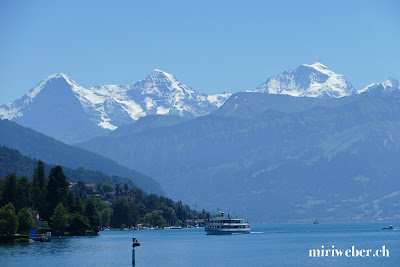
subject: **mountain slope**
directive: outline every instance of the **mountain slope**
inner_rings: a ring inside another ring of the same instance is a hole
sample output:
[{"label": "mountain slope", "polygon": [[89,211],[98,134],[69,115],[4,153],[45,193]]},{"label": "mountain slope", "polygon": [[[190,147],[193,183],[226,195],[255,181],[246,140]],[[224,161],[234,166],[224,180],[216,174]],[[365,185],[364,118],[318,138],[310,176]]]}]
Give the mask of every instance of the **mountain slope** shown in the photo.
[{"label": "mountain slope", "polygon": [[[397,178],[400,168],[397,163],[400,159],[400,98],[359,96],[352,101],[336,103],[332,105],[304,108],[304,103],[298,104],[299,109],[290,111],[271,109],[249,113],[244,119],[240,116],[220,116],[210,115],[165,128],[161,131],[154,129],[123,136],[97,138],[80,146],[111,158],[124,165],[136,168],[158,178],[162,186],[173,196],[186,202],[203,206],[210,210],[222,208],[226,211],[239,213],[258,221],[276,221],[309,220],[316,217],[331,220],[374,220],[400,216],[400,212],[391,204],[399,202],[400,185]],[[302,98],[291,98],[294,103]]]},{"label": "mountain slope", "polygon": [[107,131],[97,126],[90,116],[88,116],[78,97],[84,89],[71,80],[65,74],[58,74],[49,76],[22,98],[5,106],[0,107],[0,117],[4,118],[11,119],[20,124],[51,136],[55,137],[60,140],[85,140],[89,139],[93,136],[105,135]]},{"label": "mountain slope", "polygon": [[307,110],[316,106],[327,107],[333,107],[342,105],[356,100],[356,96],[339,98],[326,98],[302,97],[294,97],[283,94],[267,94],[255,92],[241,92],[232,95],[222,106],[211,114],[212,116],[246,118],[251,118],[267,110],[273,110],[286,113],[293,113]]},{"label": "mountain slope", "polygon": [[273,94],[285,94],[298,97],[316,97],[320,98],[329,97],[333,97],[338,98],[351,95],[356,92],[352,85],[347,81],[343,75],[337,74],[330,70],[324,65],[320,63],[315,63],[311,65],[304,64],[293,70],[286,71],[279,75],[278,76],[269,78],[266,82],[257,87],[254,92]]},{"label": "mountain slope", "polygon": [[[26,177],[32,180],[32,176],[37,166],[37,160],[23,155],[17,150],[11,149],[0,145],[0,177],[6,177],[14,172],[19,177]],[[107,182],[113,186],[119,183],[121,185],[127,184],[131,188],[136,186],[131,179],[118,177],[119,176],[111,176],[99,171],[90,171],[83,168],[73,169],[66,167],[62,167],[64,173],[68,178],[68,182],[75,182],[82,181],[88,184],[95,184],[99,183],[102,184]],[[44,163],[46,176],[54,166]]]},{"label": "mountain slope", "polygon": [[8,120],[0,120],[0,144],[18,150],[22,153],[30,157],[40,159],[50,164],[61,165],[75,169],[83,167],[89,170],[97,171],[98,170],[110,175],[116,175],[129,178],[139,187],[148,192],[163,195],[164,193],[159,184],[151,178],[143,174],[120,165],[115,162],[104,157],[77,147],[70,146],[61,142],[30,129],[17,124]]},{"label": "mountain slope", "polygon": [[160,70],[155,70],[144,79],[128,86],[112,85],[95,86],[89,89],[84,88],[64,74],[57,74],[51,75],[40,83],[21,99],[9,103],[0,107],[0,118],[13,120],[23,125],[69,143],[87,140],[97,136],[102,136],[124,124],[129,124],[147,115],[177,115],[192,118],[208,114],[223,104],[230,94],[221,94],[210,96],[198,92],[177,80],[174,76]]}]

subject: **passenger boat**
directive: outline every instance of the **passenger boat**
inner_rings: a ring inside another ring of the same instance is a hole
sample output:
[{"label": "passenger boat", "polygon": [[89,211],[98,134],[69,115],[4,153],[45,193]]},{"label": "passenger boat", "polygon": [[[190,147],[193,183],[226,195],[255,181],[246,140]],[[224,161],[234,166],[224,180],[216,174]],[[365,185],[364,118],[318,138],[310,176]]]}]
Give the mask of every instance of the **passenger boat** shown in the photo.
[{"label": "passenger boat", "polygon": [[225,216],[224,212],[220,212],[220,214],[216,215],[216,216],[209,219],[207,221],[205,229],[208,235],[219,234],[239,234],[250,233],[251,229],[248,223],[243,220],[244,219],[233,218],[229,216]]}]

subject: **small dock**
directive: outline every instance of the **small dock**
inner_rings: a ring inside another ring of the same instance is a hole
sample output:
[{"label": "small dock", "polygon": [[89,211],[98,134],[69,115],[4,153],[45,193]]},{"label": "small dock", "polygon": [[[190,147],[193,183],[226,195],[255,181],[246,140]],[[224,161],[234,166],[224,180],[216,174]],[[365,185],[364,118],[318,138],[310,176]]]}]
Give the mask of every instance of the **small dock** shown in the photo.
[{"label": "small dock", "polygon": [[29,241],[32,242],[51,242],[51,232],[39,233],[41,232],[39,228],[39,232],[38,234],[37,229],[32,229],[34,228],[30,229]]}]

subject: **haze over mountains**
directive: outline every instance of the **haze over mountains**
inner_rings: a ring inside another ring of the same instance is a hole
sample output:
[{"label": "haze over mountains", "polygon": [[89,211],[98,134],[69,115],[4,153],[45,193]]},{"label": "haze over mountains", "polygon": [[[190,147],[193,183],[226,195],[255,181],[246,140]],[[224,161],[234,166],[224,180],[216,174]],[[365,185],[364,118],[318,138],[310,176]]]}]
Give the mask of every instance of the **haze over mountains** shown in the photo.
[{"label": "haze over mountains", "polygon": [[[23,154],[32,158],[40,159],[45,162],[54,165],[61,165],[73,169],[77,169],[83,167],[88,170],[97,171],[101,171],[112,176],[116,175],[124,178],[128,178],[145,191],[161,195],[165,194],[158,182],[147,176],[134,170],[124,167],[109,159],[86,150],[65,144],[52,138],[28,128],[21,126],[14,122],[0,119],[0,145],[17,150]],[[73,180],[77,177],[70,177]],[[99,174],[99,177],[104,176]]]},{"label": "haze over mountains", "polygon": [[[297,105],[302,107],[297,111],[292,108],[292,103],[299,99],[290,96],[249,93],[241,93],[241,97],[235,95],[226,103],[241,109],[240,103],[229,103],[239,100],[246,105],[250,101],[263,102],[280,102],[279,111],[274,107],[249,114],[245,119],[228,114],[219,116],[214,114],[165,128],[151,129],[122,136],[97,138],[80,146],[115,160],[123,165],[135,168],[157,179],[168,194],[185,201],[212,209],[224,207],[227,211],[244,214],[249,218],[261,221],[281,221],[317,218],[347,220],[357,218],[361,220],[376,219],[396,216],[400,213],[391,202],[400,203],[398,196],[400,189],[398,177],[400,154],[400,99],[362,96],[346,103],[336,99],[324,107],[311,105],[307,110],[304,102]],[[283,111],[286,106],[290,111]]]},{"label": "haze over mountains", "polygon": [[[32,123],[32,128],[42,123],[46,134],[71,142],[82,141],[79,146],[109,158],[124,166],[135,169],[156,179],[169,197],[212,210],[220,209],[257,221],[274,221],[309,220],[316,217],[322,220],[371,220],[400,218],[400,184],[398,180],[400,153],[400,88],[398,80],[391,78],[387,81],[375,83],[357,91],[344,76],[333,72],[319,62],[311,65],[302,65],[296,69],[271,78],[251,92],[235,93],[226,100],[227,95],[221,96],[218,103],[215,98],[197,92],[172,78],[164,72],[155,71],[144,80],[127,87],[106,86],[72,90],[65,77],[52,79],[30,102],[19,100],[3,107],[0,114],[22,124]],[[45,105],[52,100],[57,113],[44,115],[44,110],[53,110]],[[92,100],[86,107],[77,95],[81,89],[86,98]],[[93,99],[100,96],[105,98],[97,104]],[[151,97],[157,105],[153,106],[145,97]],[[39,102],[43,110],[35,106],[35,102]],[[64,106],[66,110],[57,110],[57,106]],[[57,99],[58,92],[66,93]],[[74,102],[74,109],[66,108]],[[43,94],[42,103],[37,99]]]}]

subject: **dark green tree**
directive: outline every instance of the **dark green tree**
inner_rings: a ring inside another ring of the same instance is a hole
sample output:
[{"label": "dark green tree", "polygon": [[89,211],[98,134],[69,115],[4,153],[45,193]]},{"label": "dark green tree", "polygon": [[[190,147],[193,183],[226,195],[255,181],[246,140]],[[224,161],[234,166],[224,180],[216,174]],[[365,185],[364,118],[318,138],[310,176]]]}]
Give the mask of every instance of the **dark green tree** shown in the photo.
[{"label": "dark green tree", "polygon": [[83,215],[84,213],[84,203],[81,198],[80,198],[78,194],[74,202],[74,203],[73,207],[74,206],[73,212],[76,213]]},{"label": "dark green tree", "polygon": [[100,224],[102,227],[109,226],[110,224],[111,210],[108,204],[104,202],[102,202],[100,203],[101,209],[99,212]]},{"label": "dark green tree", "polygon": [[124,198],[118,198],[114,203],[113,207],[113,211],[111,215],[111,223],[112,227],[120,228],[122,225],[129,226],[135,226],[137,223],[139,217],[138,214],[137,210],[134,208],[133,204],[126,199]]},{"label": "dark green tree", "polygon": [[121,189],[120,184],[116,184],[115,191],[115,193],[116,195],[121,194]]},{"label": "dark green tree", "polygon": [[40,214],[42,213],[45,207],[46,193],[46,184],[45,169],[44,164],[40,159],[37,163],[37,166],[34,172],[32,186],[32,192],[33,208],[37,210]]},{"label": "dark green tree", "polygon": [[44,217],[47,219],[50,213],[51,215],[59,202],[63,203],[63,207],[69,207],[68,199],[68,195],[69,191],[68,188],[68,184],[66,181],[66,177],[63,172],[61,166],[57,166],[52,168],[49,176],[49,181],[47,187],[47,192],[46,201],[47,211]]},{"label": "dark green tree", "polygon": [[18,220],[19,224],[18,229],[18,233],[23,234],[29,234],[29,232],[30,228],[34,226],[34,221],[32,217],[31,213],[27,207],[23,207],[18,213]]},{"label": "dark green tree", "polygon": [[16,205],[17,207],[18,197],[17,178],[15,173],[9,175],[6,179],[4,187],[4,191],[2,196],[2,200],[1,204],[2,206],[9,203],[12,203],[14,208],[15,208]]},{"label": "dark green tree", "polygon": [[126,195],[129,189],[128,185],[125,183],[124,186],[124,191]]},{"label": "dark green tree", "polygon": [[47,186],[47,192],[45,200],[45,208],[43,209],[42,216],[45,220],[48,220],[50,216],[54,213],[55,208],[59,202],[58,196],[57,193],[57,183],[55,178],[54,175],[49,175],[49,178]]},{"label": "dark green tree", "polygon": [[85,235],[86,230],[87,230],[90,228],[89,221],[86,217],[80,214],[76,213],[75,213],[71,215],[68,230],[71,236],[72,235]]},{"label": "dark green tree", "polygon": [[159,198],[158,196],[154,194],[150,194],[145,198],[146,200],[146,204],[145,202],[146,207],[150,210],[157,210],[159,206]]},{"label": "dark green tree", "polygon": [[68,211],[61,202],[56,206],[54,210],[54,214],[52,215],[50,219],[51,221],[50,226],[55,230],[56,234],[64,235],[65,230],[66,230],[69,225],[69,215]]},{"label": "dark green tree", "polygon": [[166,226],[166,221],[163,217],[163,212],[160,210],[155,210],[145,216],[145,222],[151,225],[152,226],[162,228]]},{"label": "dark green tree", "polygon": [[96,200],[95,196],[92,195],[86,200],[85,209],[85,216],[88,218],[90,226],[92,227],[100,225],[99,224],[99,217],[97,209],[97,198]]},{"label": "dark green tree", "polygon": [[105,193],[111,193],[113,191],[113,187],[107,182],[103,184],[102,187],[102,191]]},{"label": "dark green tree", "polygon": [[143,203],[140,203],[136,205],[136,208],[138,212],[140,217],[143,218],[144,218],[144,216],[148,213],[148,209],[146,207]]},{"label": "dark green tree", "polygon": [[31,207],[32,205],[32,185],[30,181],[25,177],[21,177],[23,178],[18,179],[18,190],[17,188],[18,194],[18,204],[16,210],[19,210],[25,207]]},{"label": "dark green tree", "polygon": [[7,179],[1,178],[0,179],[0,205],[2,205],[3,195],[5,184],[5,180]]},{"label": "dark green tree", "polygon": [[134,196],[134,202],[135,204],[144,203],[145,201],[145,196],[143,190],[137,187],[136,187],[132,189],[131,188],[131,192]]},{"label": "dark green tree", "polygon": [[79,180],[77,183],[77,184],[79,191],[79,195],[82,199],[86,199],[87,196],[85,183],[84,182]]},{"label": "dark green tree", "polygon": [[69,189],[68,192],[67,197],[68,209],[70,213],[74,213],[75,211],[75,200],[73,194]]},{"label": "dark green tree", "polygon": [[176,210],[176,214],[178,218],[181,222],[184,222],[189,216],[189,214],[185,207],[183,206],[181,202],[179,202],[179,204],[177,206]]},{"label": "dark green tree", "polygon": [[4,206],[0,208],[0,235],[4,235],[9,236],[13,235],[17,232],[18,228],[18,218],[15,213],[15,209],[12,203],[9,203]]},{"label": "dark green tree", "polygon": [[111,215],[110,210],[104,210],[100,212],[100,223],[102,227],[105,227],[110,225],[110,219]]},{"label": "dark green tree", "polygon": [[163,213],[162,215],[168,225],[175,225],[177,220],[177,217],[175,211],[172,207],[166,207],[168,206],[164,205],[165,204],[161,205],[160,209]]},{"label": "dark green tree", "polygon": [[101,183],[97,183],[96,188],[96,192],[102,194],[100,193],[101,189]]}]

